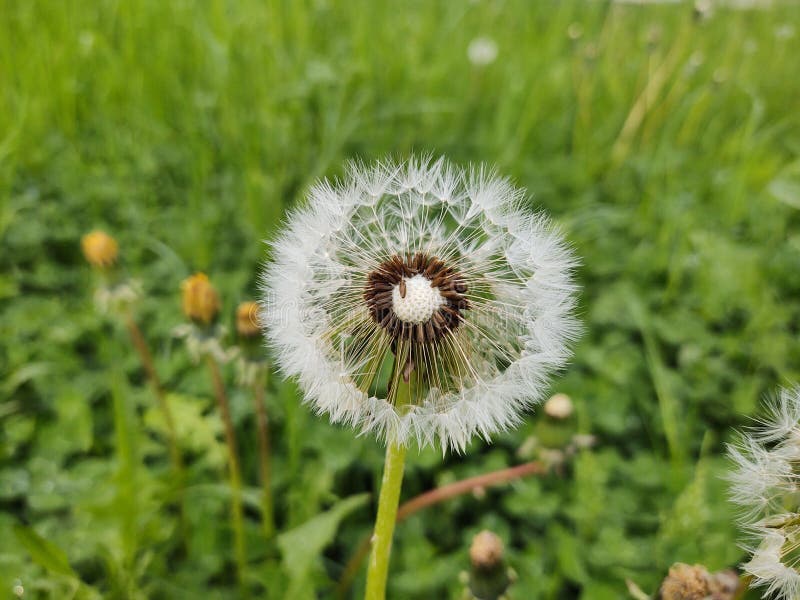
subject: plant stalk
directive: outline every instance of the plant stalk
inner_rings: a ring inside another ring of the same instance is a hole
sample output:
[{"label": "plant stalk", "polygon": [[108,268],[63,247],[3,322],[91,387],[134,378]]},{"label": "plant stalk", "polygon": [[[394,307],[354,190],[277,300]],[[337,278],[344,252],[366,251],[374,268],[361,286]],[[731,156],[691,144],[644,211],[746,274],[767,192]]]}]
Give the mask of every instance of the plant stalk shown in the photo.
[{"label": "plant stalk", "polygon": [[[406,452],[405,446],[388,442],[375,525],[371,540],[372,550],[368,566],[365,596],[365,600],[384,600],[388,575],[389,561],[403,478]],[[407,375],[405,371],[409,364],[409,349],[401,344],[395,354],[395,362],[389,385],[390,395],[394,396],[395,407],[399,410],[411,402],[411,391],[413,378],[410,371]]]},{"label": "plant stalk", "polygon": [[144,367],[146,375],[152,387],[167,428],[169,451],[173,467],[182,482],[183,466],[181,454],[178,447],[175,423],[163,388],[155,368],[153,359],[141,330],[131,315],[127,315],[125,321],[134,346]]},{"label": "plant stalk", "polygon": [[275,534],[274,509],[271,485],[271,447],[269,431],[269,424],[265,404],[264,393],[265,377],[257,377],[253,388],[258,438],[260,477],[262,489],[262,525],[265,537],[270,540]]},{"label": "plant stalk", "polygon": [[231,512],[231,523],[234,534],[234,549],[237,568],[237,577],[240,585],[243,586],[246,567],[246,556],[242,499],[242,481],[235,432],[230,413],[228,401],[219,367],[213,357],[207,355],[206,360],[212,380],[215,395],[223,424],[229,459],[229,474],[232,497]]},{"label": "plant stalk", "polygon": [[182,456],[178,445],[176,428],[174,418],[167,399],[166,394],[156,371],[153,358],[142,332],[132,315],[128,312],[125,316],[125,324],[131,338],[133,345],[139,356],[147,378],[152,388],[160,410],[163,416],[167,431],[167,440],[170,459],[175,476],[180,516],[180,528],[183,538],[186,539],[186,521],[184,491],[185,481],[185,471]]},{"label": "plant stalk", "polygon": [[395,525],[403,476],[406,447],[390,443],[387,448],[386,459],[382,481],[374,532],[371,541],[373,545],[368,567],[365,600],[383,600],[385,595],[392,539]]}]

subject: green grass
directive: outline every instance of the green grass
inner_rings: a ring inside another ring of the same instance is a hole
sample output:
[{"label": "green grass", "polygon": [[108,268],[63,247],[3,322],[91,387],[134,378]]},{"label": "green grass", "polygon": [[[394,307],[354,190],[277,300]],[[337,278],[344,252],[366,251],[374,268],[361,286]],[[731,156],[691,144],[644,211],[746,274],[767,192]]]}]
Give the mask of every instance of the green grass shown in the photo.
[{"label": "green grass", "polygon": [[[347,159],[426,152],[446,154],[458,163],[488,162],[532,192],[532,204],[551,213],[583,259],[581,312],[586,328],[572,365],[552,386],[571,395],[577,408],[574,430],[597,436],[596,447],[572,459],[564,472],[487,491],[486,497],[462,497],[405,521],[397,529],[389,588],[395,598],[458,597],[472,534],[490,527],[508,542],[518,598],[624,598],[626,577],[652,592],[672,561],[701,562],[717,570],[742,560],[725,495],[724,441],[758,409],[759,396],[800,377],[800,110],[796,57],[800,55],[800,7],[738,12],[719,7],[707,20],[695,17],[691,3],[641,7],[597,1],[417,2],[172,2],[24,2],[0,1],[0,589],[3,598],[21,581],[27,598],[103,597],[114,598],[229,598],[236,591],[220,430],[206,373],[193,366],[171,331],[181,320],[177,285],[195,269],[205,270],[222,292],[229,325],[236,302],[253,297],[258,266],[286,211],[318,176],[338,175]],[[232,369],[227,375],[245,470],[250,583],[255,597],[283,598],[282,590],[328,596],[348,557],[371,526],[383,451],[374,441],[326,423],[300,404],[296,388],[274,376],[266,397],[272,422],[277,523],[285,533],[317,517],[310,557],[287,548],[297,531],[276,548],[263,542],[258,521],[256,438],[250,396],[234,386]],[[153,398],[123,329],[94,311],[91,276],[80,255],[79,236],[98,226],[119,238],[125,268],[145,285],[139,318],[171,396],[188,462],[189,543],[180,547],[169,489],[169,462]],[[530,435],[546,440],[554,425],[534,414],[523,427],[488,446],[475,442],[465,457],[410,452],[403,499],[445,482],[517,463],[525,458]],[[482,68],[469,64],[465,48],[478,35],[498,42],[498,60]],[[370,506],[354,497],[372,491]]]}]

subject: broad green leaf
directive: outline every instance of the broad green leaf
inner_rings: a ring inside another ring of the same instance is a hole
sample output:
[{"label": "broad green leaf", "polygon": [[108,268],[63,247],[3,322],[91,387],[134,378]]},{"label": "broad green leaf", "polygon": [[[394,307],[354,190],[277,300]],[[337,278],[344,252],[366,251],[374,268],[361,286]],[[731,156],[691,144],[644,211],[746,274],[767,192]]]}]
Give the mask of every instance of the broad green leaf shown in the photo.
[{"label": "broad green leaf", "polygon": [[68,562],[66,554],[63,550],[37,533],[36,531],[29,527],[18,525],[14,527],[14,534],[21,545],[24,546],[35,562],[52,573],[76,578],[76,574]]},{"label": "broad green leaf", "polygon": [[90,449],[93,442],[93,418],[90,403],[87,397],[74,389],[67,389],[55,397],[54,407],[57,413],[57,419],[46,423],[41,427],[37,440],[37,448],[40,455],[62,459],[70,454],[86,452]]},{"label": "broad green leaf", "polygon": [[574,534],[559,526],[552,527],[552,533],[555,543],[555,554],[561,571],[570,579],[575,582],[584,583],[589,580],[589,575],[584,565],[582,557],[582,549],[579,541]]},{"label": "broad green leaf", "polygon": [[27,382],[46,374],[50,372],[52,368],[52,364],[45,362],[36,362],[27,364],[10,374],[4,383],[2,389],[3,395],[11,395],[18,387]]},{"label": "broad green leaf", "polygon": [[[206,398],[173,393],[169,393],[165,398],[175,423],[176,433],[180,445],[193,451],[204,455],[209,464],[215,467],[220,467],[225,464],[227,451],[221,440],[222,425],[220,419],[213,415],[206,414],[209,408],[210,400]],[[157,432],[166,437],[167,431],[162,412],[153,399],[153,405],[148,408],[144,416],[144,423],[146,427]]]},{"label": "broad green leaf", "polygon": [[298,600],[315,597],[311,575],[317,558],[328,544],[333,540],[340,522],[349,514],[366,503],[369,495],[361,494],[342,500],[330,509],[314,517],[297,527],[278,536],[277,543],[282,555],[284,568],[290,579],[290,584],[285,596],[286,599]]}]

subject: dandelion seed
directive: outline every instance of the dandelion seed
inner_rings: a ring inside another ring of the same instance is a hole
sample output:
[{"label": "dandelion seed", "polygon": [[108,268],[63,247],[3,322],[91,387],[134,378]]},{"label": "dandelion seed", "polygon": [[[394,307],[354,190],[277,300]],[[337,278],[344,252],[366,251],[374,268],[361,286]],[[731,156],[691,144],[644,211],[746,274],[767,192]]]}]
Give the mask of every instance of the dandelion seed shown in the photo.
[{"label": "dandelion seed", "polygon": [[498,53],[498,48],[495,41],[486,37],[479,37],[472,40],[469,45],[467,51],[467,55],[470,62],[476,66],[485,66],[490,64],[496,60]]},{"label": "dandelion seed", "polygon": [[759,421],[757,427],[746,432],[738,444],[729,446],[729,455],[734,464],[734,469],[729,477],[731,498],[742,510],[741,525],[747,536],[747,544],[752,556],[742,568],[754,578],[754,585],[765,587],[767,595],[786,600],[796,599],[800,594],[800,387],[781,391],[778,398],[769,405],[766,417]]},{"label": "dandelion seed", "polygon": [[[485,438],[520,423],[522,413],[542,399],[550,372],[563,366],[570,355],[567,345],[579,330],[573,313],[575,288],[571,274],[576,260],[544,216],[524,211],[525,193],[481,167],[465,172],[441,160],[413,159],[405,163],[351,164],[344,181],[319,183],[310,191],[309,204],[291,214],[287,229],[274,245],[274,260],[262,274],[263,310],[260,318],[283,373],[297,378],[313,410],[403,447],[413,441],[462,451],[473,435]],[[397,388],[402,385],[410,389],[409,398],[398,399]]]},{"label": "dandelion seed", "polygon": [[143,295],[143,287],[140,281],[135,279],[126,279],[116,283],[110,282],[97,288],[94,295],[95,304],[99,312],[103,314],[114,314],[123,315],[129,313]]}]

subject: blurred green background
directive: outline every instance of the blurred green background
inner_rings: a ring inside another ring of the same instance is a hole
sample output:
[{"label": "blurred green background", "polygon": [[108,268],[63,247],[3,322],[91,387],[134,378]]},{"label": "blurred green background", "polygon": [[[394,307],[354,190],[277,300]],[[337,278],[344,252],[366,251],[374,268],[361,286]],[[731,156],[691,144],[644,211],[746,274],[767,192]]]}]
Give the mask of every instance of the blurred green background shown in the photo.
[{"label": "blurred green background", "polygon": [[[228,598],[236,596],[221,428],[206,371],[193,365],[172,329],[182,323],[178,283],[195,270],[205,270],[222,294],[224,321],[232,326],[235,305],[255,295],[257,273],[284,215],[317,177],[339,175],[346,160],[425,152],[447,155],[457,163],[488,162],[531,192],[531,205],[549,211],[582,258],[580,314],[586,326],[572,365],[551,387],[573,397],[575,418],[556,427],[540,411],[492,445],[474,442],[465,456],[411,451],[403,500],[446,482],[532,460],[566,428],[595,436],[595,446],[571,456],[557,472],[460,497],[409,518],[397,530],[390,574],[390,598],[458,598],[471,536],[487,527],[507,541],[509,563],[518,574],[514,599],[623,599],[626,577],[652,593],[674,560],[728,568],[743,560],[726,495],[724,444],[758,407],[761,395],[800,377],[800,77],[800,8],[796,3],[747,8],[716,2],[635,5],[602,1],[345,2],[0,0],[0,598]],[[248,585],[254,598],[330,596],[348,558],[371,526],[383,452],[379,444],[310,414],[292,384],[272,376],[266,396],[273,437],[276,516],[284,551],[263,539],[258,521],[256,437],[251,397],[225,369],[247,487]],[[123,327],[94,308],[92,274],[80,253],[79,237],[97,226],[119,239],[123,268],[145,288],[137,313],[173,405],[188,467],[188,543],[180,543],[167,453],[154,399]],[[370,501],[340,504],[365,491]],[[351,597],[364,587],[361,572]]]}]

